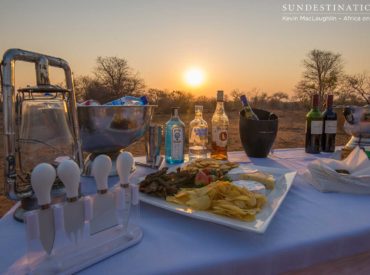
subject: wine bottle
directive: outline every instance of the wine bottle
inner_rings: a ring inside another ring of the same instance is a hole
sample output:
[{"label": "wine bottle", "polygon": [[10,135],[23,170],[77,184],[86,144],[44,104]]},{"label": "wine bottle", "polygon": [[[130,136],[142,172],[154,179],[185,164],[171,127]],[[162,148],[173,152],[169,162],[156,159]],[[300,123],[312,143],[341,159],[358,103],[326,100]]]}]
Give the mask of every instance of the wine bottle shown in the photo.
[{"label": "wine bottle", "polygon": [[246,96],[245,95],[239,96],[242,103],[244,112],[243,113],[244,117],[248,118],[246,119],[259,120],[258,116],[254,113],[248,101]]},{"label": "wine bottle", "polygon": [[172,114],[171,118],[165,125],[165,158],[167,163],[172,164],[180,163],[184,162],[184,145],[185,125],[180,119],[178,113],[178,107],[172,107]]},{"label": "wine bottle", "polygon": [[305,149],[306,153],[316,154],[320,153],[321,145],[321,139],[323,128],[323,124],[322,115],[319,110],[319,98],[317,94],[312,96],[312,109],[307,113],[306,118],[306,132]]},{"label": "wine bottle", "polygon": [[327,98],[326,106],[326,110],[322,113],[323,119],[323,130],[321,144],[322,148],[321,146],[323,152],[334,152],[335,150],[335,143],[337,127],[337,115],[333,110],[333,95],[328,95]]},{"label": "wine bottle", "polygon": [[224,108],[224,91],[217,91],[217,102],[216,109],[213,116],[211,121],[212,135],[212,144],[211,157],[215,159],[222,160],[227,160],[228,156],[227,155],[228,135],[228,131],[229,121]]}]

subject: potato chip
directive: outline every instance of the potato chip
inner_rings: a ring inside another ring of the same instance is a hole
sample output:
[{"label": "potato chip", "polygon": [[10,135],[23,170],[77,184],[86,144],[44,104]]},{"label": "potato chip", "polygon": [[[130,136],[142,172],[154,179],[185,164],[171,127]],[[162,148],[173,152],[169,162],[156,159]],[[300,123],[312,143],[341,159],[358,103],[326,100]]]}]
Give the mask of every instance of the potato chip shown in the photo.
[{"label": "potato chip", "polygon": [[205,210],[220,215],[222,215],[246,221],[251,221],[255,220],[255,215],[260,211],[267,201],[267,199],[263,194],[254,193],[242,187],[236,186],[227,181],[216,181],[202,188],[194,189],[182,189],[179,193],[174,196],[167,196],[167,201],[187,206],[195,210]]},{"label": "potato chip", "polygon": [[206,210],[210,208],[212,203],[212,202],[208,196],[206,195],[199,197],[194,197],[190,199],[190,200],[186,202],[186,205],[194,209],[201,210]]}]

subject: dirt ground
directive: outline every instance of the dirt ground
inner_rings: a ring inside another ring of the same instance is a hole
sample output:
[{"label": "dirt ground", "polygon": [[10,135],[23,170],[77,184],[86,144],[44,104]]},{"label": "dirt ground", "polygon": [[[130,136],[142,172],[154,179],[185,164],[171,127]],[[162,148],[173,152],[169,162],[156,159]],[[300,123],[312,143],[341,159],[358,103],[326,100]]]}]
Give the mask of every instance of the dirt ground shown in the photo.
[{"label": "dirt ground", "polygon": [[[279,119],[279,130],[273,148],[287,148],[304,147],[305,116],[306,112],[301,110],[295,111],[274,110],[274,113],[278,115]],[[228,151],[236,151],[243,150],[239,137],[239,116],[237,112],[228,113],[230,123],[229,132],[229,144]],[[145,154],[144,144],[144,140],[142,139],[137,142],[126,149],[131,152],[136,156]],[[15,202],[9,200],[4,196],[0,194],[0,217],[6,213]],[[349,138],[343,131],[341,127],[338,127],[337,141],[337,145],[343,145],[347,142]],[[169,119],[169,115],[154,115],[153,122],[163,124]],[[0,159],[1,157],[0,165],[1,175],[3,175],[3,139],[0,139]],[[184,115],[179,114],[186,126],[194,118],[194,114]],[[209,123],[209,128],[212,114],[207,112],[204,116],[205,120]],[[0,192],[2,189],[4,179],[0,176]],[[1,114],[0,120],[1,133],[3,133],[2,126],[3,119]],[[343,121],[340,115],[338,125],[343,125]],[[162,147],[162,154],[163,152],[163,145]]]}]

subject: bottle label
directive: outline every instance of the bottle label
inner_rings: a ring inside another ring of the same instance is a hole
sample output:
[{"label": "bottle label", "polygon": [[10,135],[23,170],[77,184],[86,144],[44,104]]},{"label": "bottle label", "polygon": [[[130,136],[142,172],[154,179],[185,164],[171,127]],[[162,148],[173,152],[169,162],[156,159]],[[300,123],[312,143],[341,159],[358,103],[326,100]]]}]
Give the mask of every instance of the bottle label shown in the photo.
[{"label": "bottle label", "polygon": [[321,136],[323,129],[323,121],[311,121],[311,134],[320,134]]},{"label": "bottle label", "polygon": [[171,151],[171,155],[172,159],[178,160],[183,159],[183,155],[184,149],[183,151],[184,146],[183,131],[183,129],[179,127],[174,127],[172,130],[172,138]]},{"label": "bottle label", "polygon": [[213,142],[215,142],[217,146],[221,147],[225,147],[227,146],[228,138],[228,127],[226,126],[216,126],[218,127],[213,127],[212,132],[212,138]]},{"label": "bottle label", "polygon": [[201,143],[207,136],[207,128],[194,127],[191,132],[189,140],[189,143]]},{"label": "bottle label", "polygon": [[244,109],[244,116],[249,119],[255,119],[255,116],[250,106],[246,106]]},{"label": "bottle label", "polygon": [[325,123],[325,131],[323,131],[327,134],[336,134],[337,130],[337,121],[335,120],[326,120]]}]

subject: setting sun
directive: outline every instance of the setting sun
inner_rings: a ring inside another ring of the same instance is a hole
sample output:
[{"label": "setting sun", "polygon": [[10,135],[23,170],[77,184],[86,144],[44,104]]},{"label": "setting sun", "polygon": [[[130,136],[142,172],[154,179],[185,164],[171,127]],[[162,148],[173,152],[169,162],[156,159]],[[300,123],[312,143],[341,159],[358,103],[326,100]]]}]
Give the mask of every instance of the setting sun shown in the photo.
[{"label": "setting sun", "polygon": [[185,73],[185,81],[189,86],[196,87],[202,85],[204,81],[204,73],[201,69],[197,68],[190,68],[192,69],[188,69]]}]

